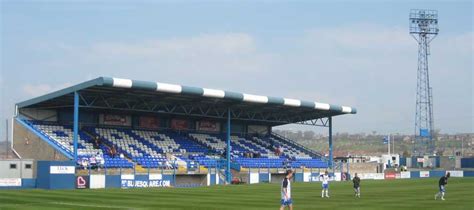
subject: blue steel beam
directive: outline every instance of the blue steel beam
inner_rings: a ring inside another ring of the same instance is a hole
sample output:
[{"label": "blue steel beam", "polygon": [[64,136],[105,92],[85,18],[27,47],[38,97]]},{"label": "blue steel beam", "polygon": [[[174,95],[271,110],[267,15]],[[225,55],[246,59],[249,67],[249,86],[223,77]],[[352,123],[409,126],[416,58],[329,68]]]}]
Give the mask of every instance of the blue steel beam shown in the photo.
[{"label": "blue steel beam", "polygon": [[329,168],[333,168],[333,152],[332,135],[332,117],[329,117],[329,162],[328,164]]},{"label": "blue steel beam", "polygon": [[79,94],[76,90],[74,93],[74,114],[73,133],[73,145],[74,161],[77,162],[77,157],[78,139],[78,132],[79,114]]},{"label": "blue steel beam", "polygon": [[226,156],[227,160],[226,175],[226,179],[227,183],[231,183],[231,177],[230,160],[231,148],[230,143],[231,123],[231,112],[230,108],[228,108],[227,119],[227,152]]}]

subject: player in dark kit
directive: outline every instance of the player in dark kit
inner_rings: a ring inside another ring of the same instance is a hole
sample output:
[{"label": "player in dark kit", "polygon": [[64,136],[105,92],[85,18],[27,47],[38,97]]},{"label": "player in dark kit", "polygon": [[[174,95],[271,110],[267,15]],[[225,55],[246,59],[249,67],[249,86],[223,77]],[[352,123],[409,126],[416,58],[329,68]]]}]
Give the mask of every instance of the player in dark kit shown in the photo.
[{"label": "player in dark kit", "polygon": [[447,185],[448,179],[450,176],[450,172],[447,173],[447,174],[439,179],[439,191],[436,195],[435,193],[435,200],[438,200],[436,199],[441,198],[441,200],[446,200],[444,199],[445,191],[445,185]]},{"label": "player in dark kit", "polygon": [[353,179],[353,185],[355,194],[355,198],[356,197],[360,198],[360,181],[361,181],[359,177],[358,178],[357,173],[355,173],[355,177]]}]

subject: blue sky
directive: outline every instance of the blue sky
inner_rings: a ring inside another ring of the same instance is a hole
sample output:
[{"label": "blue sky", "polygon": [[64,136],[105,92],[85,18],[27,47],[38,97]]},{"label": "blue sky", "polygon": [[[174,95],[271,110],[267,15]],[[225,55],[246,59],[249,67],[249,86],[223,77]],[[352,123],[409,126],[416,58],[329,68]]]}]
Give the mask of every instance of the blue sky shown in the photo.
[{"label": "blue sky", "polygon": [[[474,132],[473,61],[473,1],[240,1],[71,1],[1,1],[1,3],[1,27],[0,118],[2,122],[12,114],[14,103],[89,79],[101,76],[108,76],[165,82],[319,101],[357,107],[359,111],[358,115],[342,116],[335,119],[336,132],[391,132],[412,133],[414,125],[417,53],[417,45],[408,33],[408,14],[411,8],[435,9],[439,11],[440,34],[432,43],[430,61],[431,80],[434,91],[435,127],[449,133]],[[0,131],[4,132],[3,122]]]}]

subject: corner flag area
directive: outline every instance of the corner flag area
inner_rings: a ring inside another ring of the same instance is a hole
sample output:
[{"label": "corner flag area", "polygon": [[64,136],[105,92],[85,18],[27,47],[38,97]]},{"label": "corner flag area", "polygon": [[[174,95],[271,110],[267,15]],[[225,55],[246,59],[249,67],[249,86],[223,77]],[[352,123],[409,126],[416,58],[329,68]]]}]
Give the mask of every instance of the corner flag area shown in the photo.
[{"label": "corner flag area", "polygon": [[[0,209],[98,209],[277,209],[279,205],[279,184],[256,184],[251,185],[216,186],[195,188],[178,188],[168,189],[158,188],[136,189],[69,190],[0,190]],[[474,206],[473,192],[474,186],[474,178],[451,178],[447,190],[446,201],[434,200],[434,194],[438,191],[436,178],[421,179],[382,181],[364,180],[361,184],[361,199],[354,198],[351,182],[332,182],[330,188],[330,198],[320,198],[320,192],[321,188],[320,183],[293,183],[293,200],[295,209],[387,209],[428,209],[432,210],[441,209],[467,209],[472,210]]]}]

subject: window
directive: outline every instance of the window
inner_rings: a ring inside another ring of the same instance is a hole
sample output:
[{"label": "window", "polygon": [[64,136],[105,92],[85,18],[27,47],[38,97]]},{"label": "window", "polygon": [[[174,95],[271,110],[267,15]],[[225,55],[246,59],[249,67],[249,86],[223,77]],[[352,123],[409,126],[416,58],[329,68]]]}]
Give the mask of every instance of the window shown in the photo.
[{"label": "window", "polygon": [[25,164],[25,169],[31,169],[32,167],[32,165],[30,164]]},{"label": "window", "polygon": [[15,164],[10,164],[10,169],[16,169],[17,167],[17,165]]}]

